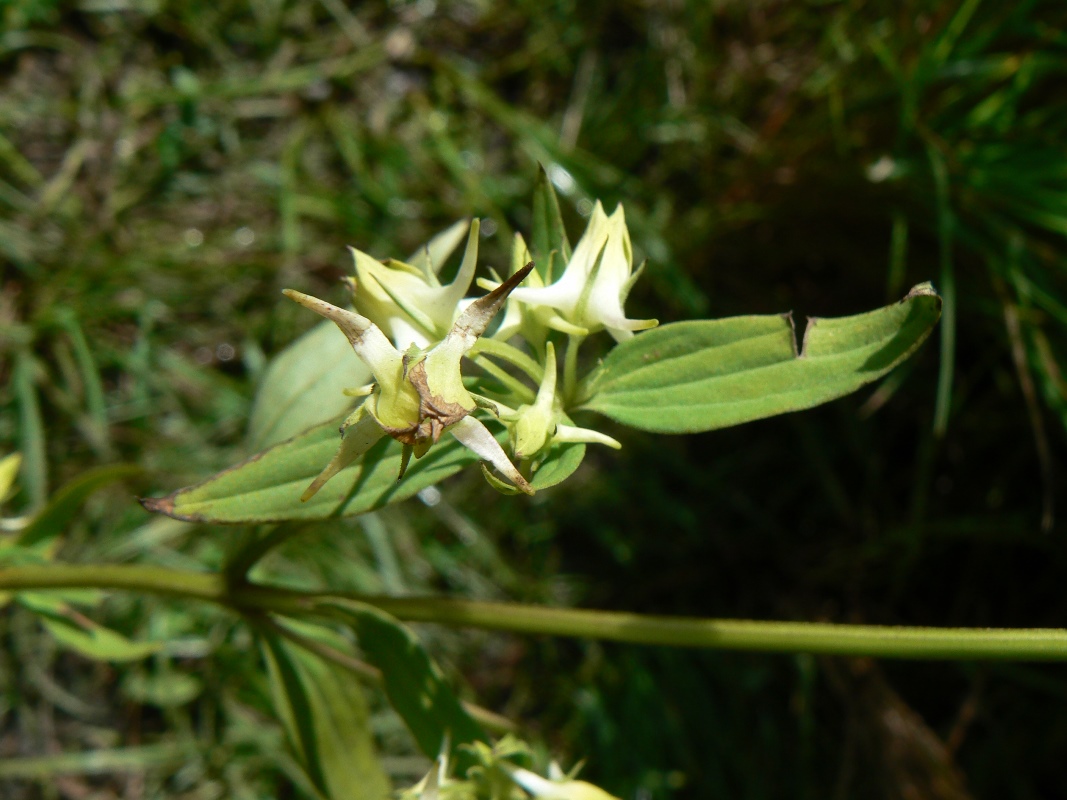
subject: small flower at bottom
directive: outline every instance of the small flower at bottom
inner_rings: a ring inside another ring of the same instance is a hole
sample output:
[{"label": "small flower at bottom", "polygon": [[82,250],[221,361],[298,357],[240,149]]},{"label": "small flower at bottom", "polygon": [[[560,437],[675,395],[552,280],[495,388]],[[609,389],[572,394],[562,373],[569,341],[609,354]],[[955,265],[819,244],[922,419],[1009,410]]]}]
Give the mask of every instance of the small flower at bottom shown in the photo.
[{"label": "small flower at bottom", "polygon": [[532,269],[532,262],[484,297],[472,302],[453,324],[444,339],[424,354],[414,347],[405,354],[396,349],[379,327],[363,316],[293,290],[283,291],[290,298],[334,322],[350,341],[356,353],[369,367],[376,380],[366,401],[342,425],[342,444],[337,454],[302,495],[302,502],[309,499],[331,478],[362,455],[385,434],[404,444],[404,455],[400,474],[401,478],[412,453],[419,459],[446,431],[492,466],[520,490],[532,495],[534,491],[484,424],[470,415],[478,404],[463,384],[460,369],[462,357],[469,352],[512,291]]},{"label": "small flower at bottom", "polygon": [[512,780],[538,800],[619,800],[602,789],[585,781],[564,778],[557,780],[550,780],[525,769],[513,767],[507,770]]},{"label": "small flower at bottom", "polygon": [[565,417],[560,407],[556,393],[557,373],[557,363],[553,344],[549,342],[546,346],[545,372],[533,404],[523,405],[514,410],[498,406],[500,419],[508,426],[512,449],[516,459],[522,460],[536,456],[552,444],[566,442],[598,443],[617,449],[621,449],[621,444],[613,438],[598,431],[572,426],[564,423]]}]

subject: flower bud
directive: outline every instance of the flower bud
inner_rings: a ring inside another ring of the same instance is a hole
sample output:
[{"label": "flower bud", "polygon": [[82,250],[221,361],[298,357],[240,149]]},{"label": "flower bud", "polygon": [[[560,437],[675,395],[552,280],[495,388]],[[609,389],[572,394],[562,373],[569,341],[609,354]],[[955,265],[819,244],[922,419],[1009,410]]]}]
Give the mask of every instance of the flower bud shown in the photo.
[{"label": "flower bud", "polygon": [[549,342],[546,347],[545,373],[533,404],[521,406],[509,416],[509,433],[514,457],[519,460],[532,457],[545,448],[554,436],[560,415],[560,411],[556,406],[556,358],[553,344]]},{"label": "flower bud", "polygon": [[429,257],[419,258],[414,265],[393,259],[382,262],[352,247],[356,276],[347,280],[354,293],[355,309],[380,327],[398,348],[405,349],[412,343],[424,347],[445,337],[453,324],[474,275],[478,253],[479,221],[475,218],[470,224],[466,248],[459,271],[451,284],[442,287],[436,274],[441,265],[432,264]]},{"label": "flower bud", "polygon": [[598,431],[572,426],[562,411],[556,395],[557,375],[555,349],[550,341],[546,346],[545,372],[533,404],[525,404],[514,410],[502,408],[499,417],[508,427],[513,455],[519,460],[533,458],[550,446],[557,443],[598,443],[617,449],[621,449],[621,444],[611,437]]},{"label": "flower bud", "polygon": [[[378,326],[363,316],[293,290],[283,290],[288,297],[334,322],[350,341],[356,353],[372,370],[376,383],[367,400],[346,422],[342,429],[343,442],[340,451],[309,487],[301,499],[308,500],[331,477],[364,453],[384,433],[405,444],[405,460],[411,453],[420,458],[448,429],[463,444],[492,465],[522,491],[533,494],[533,490],[485,426],[468,414],[476,408],[476,401],[463,384],[460,368],[463,356],[472,349],[494,316],[504,306],[508,295],[532,269],[532,262],[487,295],[472,302],[449,329],[443,340],[423,355],[414,345],[405,355],[397,350]],[[347,431],[351,426],[357,439],[349,441]],[[377,432],[367,418],[375,420]]]}]

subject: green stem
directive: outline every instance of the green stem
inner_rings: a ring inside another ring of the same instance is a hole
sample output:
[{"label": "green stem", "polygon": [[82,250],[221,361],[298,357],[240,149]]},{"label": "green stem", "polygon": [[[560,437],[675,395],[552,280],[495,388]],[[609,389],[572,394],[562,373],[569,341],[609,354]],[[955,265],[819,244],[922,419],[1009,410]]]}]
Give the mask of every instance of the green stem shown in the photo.
[{"label": "green stem", "polygon": [[564,363],[563,386],[562,394],[565,407],[569,407],[573,400],[578,383],[577,378],[577,359],[578,351],[585,337],[578,335],[571,335],[568,339]]},{"label": "green stem", "polygon": [[0,591],[26,591],[44,589],[91,588],[126,590],[194,599],[224,604],[229,600],[226,585],[221,574],[136,565],[93,564],[89,565],[50,564],[0,568]]},{"label": "green stem", "polygon": [[476,362],[480,368],[500,382],[504,387],[515,395],[522,403],[533,403],[535,398],[534,391],[491,361],[483,359]]},{"label": "green stem", "polygon": [[478,340],[468,355],[473,359],[480,355],[495,357],[507,362],[521,370],[536,384],[540,384],[544,375],[544,366],[538,363],[532,358],[517,348],[505,342],[483,337]]},{"label": "green stem", "polygon": [[401,619],[521,633],[587,638],[628,643],[775,653],[797,653],[894,658],[947,659],[1067,660],[1067,629],[996,629],[916,627],[686,618],[428,598],[363,598],[363,602],[373,605]]},{"label": "green stem", "polygon": [[775,653],[796,653],[893,658],[979,660],[1067,660],[1067,629],[994,629],[909,627],[685,618],[431,598],[400,598],[293,591],[254,584],[228,589],[221,575],[133,565],[43,565],[0,569],[0,591],[82,588],[120,589],[204,600],[236,608],[305,616],[316,612],[316,606],[326,599],[342,597],[370,604],[403,620],[531,634],[596,639],[628,643]]},{"label": "green stem", "polygon": [[365,662],[315,639],[303,635],[265,614],[255,614],[248,617],[257,627],[281,637],[329,662],[334,663],[376,686],[382,686],[382,671]]}]

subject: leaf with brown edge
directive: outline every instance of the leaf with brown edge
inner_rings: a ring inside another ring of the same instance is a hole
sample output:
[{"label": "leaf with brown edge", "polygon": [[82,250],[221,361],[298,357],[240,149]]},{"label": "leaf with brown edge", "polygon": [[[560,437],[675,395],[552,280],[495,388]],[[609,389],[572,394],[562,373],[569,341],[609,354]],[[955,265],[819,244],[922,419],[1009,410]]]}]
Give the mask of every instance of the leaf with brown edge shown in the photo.
[{"label": "leaf with brown edge", "polygon": [[188,521],[214,523],[254,523],[290,520],[315,520],[360,514],[404,499],[476,462],[478,458],[448,436],[421,458],[412,462],[402,480],[398,481],[402,456],[402,445],[386,436],[358,461],[343,470],[307,502],[300,503],[301,494],[333,455],[337,447],[339,419],[319,426],[262,452],[193,486],[182,488],[164,497],[140,499],[147,510]]}]

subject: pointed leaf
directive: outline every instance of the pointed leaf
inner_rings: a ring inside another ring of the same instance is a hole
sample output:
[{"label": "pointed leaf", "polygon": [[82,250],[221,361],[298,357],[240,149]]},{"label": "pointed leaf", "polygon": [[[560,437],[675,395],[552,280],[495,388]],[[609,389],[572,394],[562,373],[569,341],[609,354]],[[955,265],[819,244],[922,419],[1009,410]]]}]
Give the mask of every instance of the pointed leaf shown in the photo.
[{"label": "pointed leaf", "polygon": [[[267,663],[273,700],[295,754],[315,786],[330,800],[348,800],[352,798],[379,800],[390,795],[390,785],[375,754],[365,695],[355,675],[271,633],[264,633],[261,640],[262,650]],[[302,633],[320,638],[328,635],[326,631],[303,625]],[[330,637],[329,645],[336,647],[346,645],[337,637]]]},{"label": "pointed leaf", "polygon": [[114,631],[94,623],[82,625],[59,619],[40,617],[43,625],[61,645],[93,660],[119,662],[140,660],[159,651],[163,644],[156,642],[134,642]]},{"label": "pointed leaf", "polygon": [[71,608],[66,600],[54,593],[25,592],[17,596],[17,603],[37,614],[43,625],[60,645],[93,660],[121,662],[139,660],[158,652],[162,645],[158,642],[134,642],[114,631],[102,626]]},{"label": "pointed leaf", "polygon": [[254,456],[243,463],[215,475],[197,485],[181,489],[165,497],[142,499],[142,503],[148,510],[189,521],[228,523],[264,522],[297,519],[309,520],[354,515],[400,501],[474,463],[478,457],[461,446],[450,436],[446,436],[421,459],[413,461],[402,480],[398,482],[403,446],[387,436],[358,461],[340,472],[313,497],[304,503],[299,502],[302,493],[334,455],[339,446],[338,419],[310,430]]},{"label": "pointed leaf", "polygon": [[78,512],[81,506],[88,497],[99,489],[121,480],[139,475],[144,471],[141,467],[133,464],[114,464],[91,469],[79,475],[56,491],[46,505],[20,534],[18,538],[19,543],[24,546],[32,546],[63,533]]},{"label": "pointed leaf", "polygon": [[583,408],[599,412],[623,424],[652,432],[687,433],[712,430],[818,405],[847,394],[885,374],[912,353],[929,334],[940,316],[941,300],[929,283],[917,286],[899,303],[868,313],[836,319],[809,318],[802,349],[797,351],[791,316],[751,316],[668,324],[615,346],[607,357]]}]

